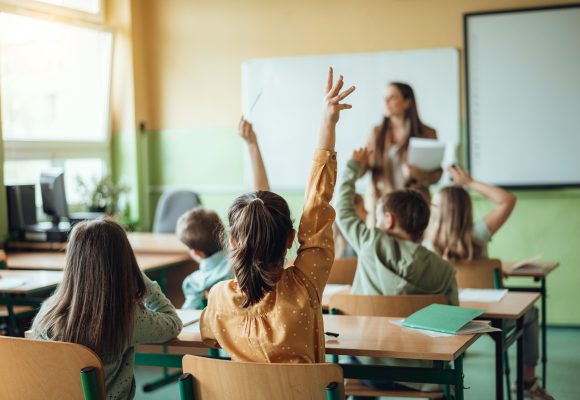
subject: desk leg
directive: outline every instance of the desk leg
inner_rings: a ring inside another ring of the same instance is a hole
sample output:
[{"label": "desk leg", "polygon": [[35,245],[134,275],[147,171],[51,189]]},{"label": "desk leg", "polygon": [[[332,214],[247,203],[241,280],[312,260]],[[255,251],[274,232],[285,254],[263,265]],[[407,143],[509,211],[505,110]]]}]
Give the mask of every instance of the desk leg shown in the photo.
[{"label": "desk leg", "polygon": [[543,387],[546,388],[547,384],[546,366],[547,364],[547,331],[546,327],[547,323],[546,314],[547,303],[546,299],[547,295],[546,286],[546,279],[542,277],[541,282],[541,303],[542,307],[541,316],[542,344],[541,342],[542,350],[542,367]]},{"label": "desk leg", "polygon": [[492,326],[502,329],[501,331],[491,333],[490,336],[494,339],[495,343],[495,363],[496,385],[496,400],[503,400],[504,396],[504,388],[503,384],[504,374],[504,363],[505,341],[505,337],[503,329],[503,320],[492,320]]},{"label": "desk leg", "polygon": [[[523,361],[523,353],[524,349],[523,344],[523,333],[517,340],[517,394],[516,398],[519,400],[523,400],[523,389],[524,385],[523,378],[523,368],[524,370]],[[518,319],[516,323],[516,327],[517,331],[522,332],[524,324],[524,315]]]},{"label": "desk leg", "polygon": [[454,361],[455,379],[455,400],[464,400],[464,395],[463,366],[463,355],[461,355]]}]

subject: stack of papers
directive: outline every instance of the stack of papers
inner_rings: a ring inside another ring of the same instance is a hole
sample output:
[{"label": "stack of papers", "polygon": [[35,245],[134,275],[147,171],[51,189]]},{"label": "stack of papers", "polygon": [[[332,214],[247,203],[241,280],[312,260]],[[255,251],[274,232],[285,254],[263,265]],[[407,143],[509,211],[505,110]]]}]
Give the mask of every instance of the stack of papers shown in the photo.
[{"label": "stack of papers", "polygon": [[516,271],[520,272],[524,272],[542,271],[550,267],[554,263],[546,263],[540,261],[542,254],[517,262],[503,262],[502,268],[505,273],[510,273]]},{"label": "stack of papers", "polygon": [[459,290],[459,300],[462,302],[499,302],[505,295],[509,291],[506,289],[476,289],[467,288]]},{"label": "stack of papers", "polygon": [[178,310],[176,310],[178,316],[181,320],[183,324],[184,327],[192,324],[200,320],[201,314],[203,310],[176,309]]},{"label": "stack of papers", "polygon": [[482,332],[478,329],[485,328],[480,324],[469,324],[473,319],[483,314],[486,311],[482,309],[469,308],[438,304],[431,304],[408,317],[403,321],[402,326],[410,328],[439,332],[453,335],[460,334],[469,334]]},{"label": "stack of papers", "polygon": [[[471,321],[460,330],[456,335],[462,335],[478,333],[485,333],[499,331],[502,329],[491,327],[488,322],[482,321]],[[444,333],[435,331],[420,329],[409,328],[405,327],[407,329],[432,337],[448,337],[455,336],[454,334]],[[390,322],[394,324],[399,326],[403,326],[403,319],[399,320],[391,320]]]},{"label": "stack of papers", "polygon": [[440,168],[444,157],[445,149],[445,143],[434,139],[417,138],[413,137],[409,139],[408,156],[408,163],[422,170],[431,171]]}]

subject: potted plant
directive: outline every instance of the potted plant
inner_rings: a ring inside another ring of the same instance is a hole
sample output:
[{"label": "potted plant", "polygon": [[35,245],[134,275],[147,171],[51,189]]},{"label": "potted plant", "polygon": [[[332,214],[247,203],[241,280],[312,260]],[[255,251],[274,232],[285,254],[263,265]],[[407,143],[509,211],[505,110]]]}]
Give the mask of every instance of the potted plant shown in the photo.
[{"label": "potted plant", "polygon": [[119,198],[124,194],[129,192],[129,188],[127,186],[115,183],[110,175],[107,175],[99,179],[93,176],[92,181],[89,185],[79,176],[76,177],[78,190],[85,199],[85,203],[89,211],[94,212],[103,212],[110,216],[117,215],[120,210],[118,208]]}]

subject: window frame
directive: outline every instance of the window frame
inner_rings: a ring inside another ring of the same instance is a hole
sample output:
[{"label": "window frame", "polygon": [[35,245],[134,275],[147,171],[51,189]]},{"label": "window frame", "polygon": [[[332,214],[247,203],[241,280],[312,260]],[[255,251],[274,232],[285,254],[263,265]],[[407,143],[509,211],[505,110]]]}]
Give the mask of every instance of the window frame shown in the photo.
[{"label": "window frame", "polygon": [[4,8],[13,12],[27,13],[30,17],[30,13],[40,14],[49,19],[66,19],[70,21],[83,21],[96,24],[103,25],[105,21],[105,0],[99,0],[99,12],[92,13],[64,6],[57,5],[35,0],[0,0],[0,9]]},{"label": "window frame", "polygon": [[[76,141],[64,140],[16,140],[2,137],[4,152],[4,161],[10,161],[42,159],[57,160],[71,158],[102,158],[110,171],[111,165],[112,121],[112,80],[115,39],[114,30],[102,24],[87,23],[81,20],[64,18],[56,18],[52,15],[48,15],[35,11],[31,11],[21,7],[15,8],[6,6],[6,2],[12,3],[13,0],[0,0],[0,13],[7,13],[52,22],[61,23],[67,25],[111,34],[111,41],[108,90],[106,101],[106,136],[101,140]],[[0,134],[2,131],[2,116],[0,111]],[[37,3],[33,1],[23,0],[27,3]],[[51,8],[63,9],[56,6]]]}]

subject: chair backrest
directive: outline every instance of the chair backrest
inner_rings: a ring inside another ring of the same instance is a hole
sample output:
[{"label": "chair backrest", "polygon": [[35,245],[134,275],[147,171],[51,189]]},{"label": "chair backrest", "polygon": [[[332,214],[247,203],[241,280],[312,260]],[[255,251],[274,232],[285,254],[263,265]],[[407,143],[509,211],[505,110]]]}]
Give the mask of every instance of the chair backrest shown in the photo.
[{"label": "chair backrest", "polygon": [[8,337],[0,337],[0,378],[2,394],[2,399],[10,400],[31,399],[85,399],[81,377],[81,370],[92,366],[96,371],[96,386],[100,392],[100,396],[95,398],[105,399],[105,393],[102,362],[94,352],[82,345],[69,343]]},{"label": "chair backrest", "polygon": [[201,201],[198,195],[191,191],[179,190],[164,192],[157,203],[152,231],[155,233],[175,233],[177,220],[182,214],[191,209],[201,205]]},{"label": "chair backrest", "polygon": [[327,282],[331,284],[345,284],[352,285],[356,271],[357,262],[357,258],[338,258],[340,259],[335,259],[329,275],[328,281]]},{"label": "chair backrest", "polygon": [[337,398],[344,399],[343,371],[341,367],[335,364],[326,363],[322,364],[275,364],[239,362],[185,355],[183,359],[183,372],[191,374],[193,378],[193,397],[182,396],[183,400],[192,398],[197,400],[220,399],[285,400],[318,400],[327,399],[326,390],[328,385],[336,386]]},{"label": "chair backrest", "polygon": [[456,270],[456,277],[459,288],[475,288],[484,289],[497,288],[501,287],[501,261],[497,259],[477,259],[477,260],[454,262],[452,264]]},{"label": "chair backrest", "polygon": [[349,315],[373,316],[394,317],[404,318],[421,309],[431,304],[448,304],[448,298],[443,295],[364,295],[342,294],[337,294],[330,297],[329,306],[332,312]]}]

